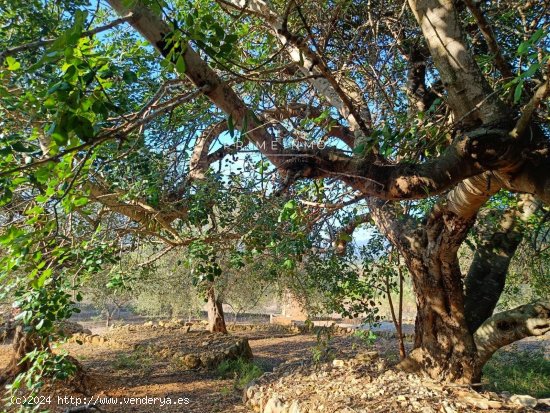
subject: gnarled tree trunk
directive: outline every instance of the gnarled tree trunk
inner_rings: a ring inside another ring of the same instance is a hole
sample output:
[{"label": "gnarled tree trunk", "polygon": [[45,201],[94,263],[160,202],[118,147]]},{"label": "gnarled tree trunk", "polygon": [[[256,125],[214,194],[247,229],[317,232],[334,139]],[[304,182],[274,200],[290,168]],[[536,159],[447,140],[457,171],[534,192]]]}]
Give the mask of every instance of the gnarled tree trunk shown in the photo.
[{"label": "gnarled tree trunk", "polygon": [[218,332],[222,333],[227,334],[227,332],[224,315],[222,303],[220,299],[216,295],[215,290],[213,285],[208,288],[207,294],[208,329],[211,332]]},{"label": "gnarled tree trunk", "polygon": [[43,349],[45,346],[39,337],[32,333],[28,333],[24,331],[23,326],[18,325],[15,330],[12,347],[13,351],[12,357],[8,366],[5,370],[0,373],[0,385],[5,383],[19,374],[25,371],[30,367],[31,363],[29,360],[22,361],[25,356],[32,351],[38,349]]},{"label": "gnarled tree trunk", "polygon": [[432,377],[440,380],[464,383],[469,383],[478,379],[480,374],[479,366],[476,360],[476,350],[473,337],[467,326],[464,308],[464,298],[462,278],[458,262],[457,250],[473,224],[473,219],[463,219],[448,211],[440,211],[436,209],[428,221],[421,241],[420,252],[406,248],[402,252],[412,277],[417,303],[416,330],[414,348],[407,358],[401,363],[401,367],[410,370],[423,370]]},{"label": "gnarled tree trunk", "polygon": [[[512,230],[513,226],[504,227],[501,232],[497,232],[481,245],[468,274],[469,287],[465,290],[462,274],[459,267],[457,251],[473,224],[475,217],[463,218],[446,208],[440,208],[436,206],[421,233],[411,248],[401,244],[401,251],[411,274],[417,300],[417,313],[414,349],[400,365],[404,370],[421,371],[438,380],[466,384],[480,382],[483,366],[496,350],[522,338],[544,334],[550,331],[550,302],[534,302],[503,313],[492,314],[504,283],[503,279],[499,289],[486,300],[482,300],[476,292],[476,301],[468,293],[474,284],[481,292],[494,288],[495,279],[504,278],[510,260],[517,246],[519,234]],[[500,254],[499,259],[494,261],[494,267],[489,271],[487,266],[480,264],[489,245],[495,254],[504,249],[508,254]]]}]

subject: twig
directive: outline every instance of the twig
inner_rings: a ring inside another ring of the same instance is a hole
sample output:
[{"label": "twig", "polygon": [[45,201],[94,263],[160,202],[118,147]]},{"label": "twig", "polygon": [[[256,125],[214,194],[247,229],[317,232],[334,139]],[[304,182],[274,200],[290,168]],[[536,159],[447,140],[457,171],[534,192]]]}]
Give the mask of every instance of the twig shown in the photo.
[{"label": "twig", "polygon": [[[17,53],[36,48],[49,45],[55,42],[57,38],[51,39],[40,40],[18,46],[0,52],[0,59]],[[125,22],[129,22],[139,17],[135,14],[129,14],[129,15],[119,18],[103,26],[96,27],[95,29],[85,31],[81,33],[81,37],[93,36],[94,35],[110,29],[119,25]]]}]

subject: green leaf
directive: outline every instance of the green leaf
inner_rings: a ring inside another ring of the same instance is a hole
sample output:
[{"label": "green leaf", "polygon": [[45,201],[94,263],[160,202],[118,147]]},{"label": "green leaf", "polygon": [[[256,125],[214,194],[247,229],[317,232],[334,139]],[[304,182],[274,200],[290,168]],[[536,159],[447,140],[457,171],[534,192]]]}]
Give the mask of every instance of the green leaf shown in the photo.
[{"label": "green leaf", "polygon": [[234,137],[234,130],[235,130],[233,118],[230,114],[227,120],[228,128],[229,133],[232,138]]},{"label": "green leaf", "polygon": [[73,204],[75,207],[79,207],[83,206],[87,204],[89,200],[85,197],[80,197],[82,198],[75,199],[73,203]]},{"label": "green leaf", "polygon": [[184,74],[186,70],[186,65],[184,60],[183,55],[179,54],[178,58],[175,65],[177,72],[181,74]]},{"label": "green leaf", "polygon": [[525,54],[528,50],[530,46],[530,42],[529,41],[525,41],[521,43],[520,44],[517,50],[517,54],[520,55]]},{"label": "green leaf", "polygon": [[123,73],[123,79],[126,84],[131,84],[137,82],[138,79],[136,73],[128,70]]},{"label": "green leaf", "polygon": [[364,153],[365,149],[365,144],[359,144],[361,145],[357,145],[353,150],[353,153],[359,155]]},{"label": "green leaf", "polygon": [[17,70],[21,67],[20,63],[15,60],[12,56],[8,56],[6,59],[7,66],[8,70],[13,71]]},{"label": "green leaf", "polygon": [[519,76],[522,78],[528,78],[532,76],[539,68],[540,67],[540,63],[534,63],[524,72]]},{"label": "green leaf", "polygon": [[39,288],[43,286],[47,279],[51,277],[52,272],[51,268],[47,268],[49,269],[44,270],[39,278],[36,280],[35,285]]},{"label": "green leaf", "polygon": [[544,30],[542,28],[540,29],[539,29],[533,34],[529,40],[530,43],[531,41],[531,44],[534,44],[538,42],[545,34]]},{"label": "green leaf", "polygon": [[514,92],[514,103],[518,103],[520,101],[523,89],[523,81],[520,81],[517,85]]}]

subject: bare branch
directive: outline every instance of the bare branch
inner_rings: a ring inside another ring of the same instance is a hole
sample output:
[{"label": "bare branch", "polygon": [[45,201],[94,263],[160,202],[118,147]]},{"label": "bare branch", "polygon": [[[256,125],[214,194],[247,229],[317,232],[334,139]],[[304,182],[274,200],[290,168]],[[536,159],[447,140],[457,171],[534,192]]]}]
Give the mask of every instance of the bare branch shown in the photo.
[{"label": "bare branch", "polygon": [[514,76],[512,69],[508,62],[505,59],[497,42],[491,26],[478,6],[473,0],[463,0],[476,20],[481,31],[487,43],[487,45],[492,54],[497,68],[505,78],[510,78]]}]

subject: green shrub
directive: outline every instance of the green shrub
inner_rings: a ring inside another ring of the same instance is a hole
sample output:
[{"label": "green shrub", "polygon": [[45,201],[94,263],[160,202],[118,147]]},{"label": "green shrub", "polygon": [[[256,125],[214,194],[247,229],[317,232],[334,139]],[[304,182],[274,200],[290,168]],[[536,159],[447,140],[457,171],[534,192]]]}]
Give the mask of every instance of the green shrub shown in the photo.
[{"label": "green shrub", "polygon": [[140,370],[144,372],[148,371],[152,365],[153,359],[149,349],[138,348],[138,349],[130,353],[126,354],[127,353],[118,354],[113,362],[113,367],[118,370]]},{"label": "green shrub", "polygon": [[234,388],[241,390],[251,381],[259,377],[264,373],[264,369],[257,364],[242,358],[239,358],[234,360],[226,360],[219,364],[217,368],[218,375],[223,378],[227,378],[234,377]]},{"label": "green shrub", "polygon": [[488,389],[499,392],[505,391],[515,394],[528,394],[534,397],[541,398],[545,398],[550,396],[550,360],[546,359],[541,352],[529,352],[525,351],[515,353],[503,351],[498,351],[485,366],[483,372],[483,381]]}]

